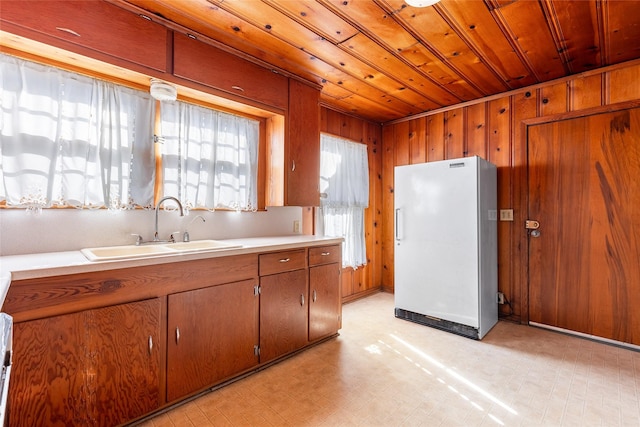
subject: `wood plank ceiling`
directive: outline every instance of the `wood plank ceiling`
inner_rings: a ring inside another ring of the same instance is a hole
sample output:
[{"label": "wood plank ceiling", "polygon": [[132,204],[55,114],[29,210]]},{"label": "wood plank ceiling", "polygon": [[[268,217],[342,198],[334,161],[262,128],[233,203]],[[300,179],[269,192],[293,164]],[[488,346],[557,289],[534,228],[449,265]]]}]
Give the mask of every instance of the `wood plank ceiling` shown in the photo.
[{"label": "wood plank ceiling", "polygon": [[121,6],[177,26],[201,38],[215,41],[271,66],[322,86],[321,103],[331,108],[378,122],[385,122],[613,64],[640,58],[640,0],[442,0],[434,6],[419,8],[409,6],[402,0],[107,0]]}]

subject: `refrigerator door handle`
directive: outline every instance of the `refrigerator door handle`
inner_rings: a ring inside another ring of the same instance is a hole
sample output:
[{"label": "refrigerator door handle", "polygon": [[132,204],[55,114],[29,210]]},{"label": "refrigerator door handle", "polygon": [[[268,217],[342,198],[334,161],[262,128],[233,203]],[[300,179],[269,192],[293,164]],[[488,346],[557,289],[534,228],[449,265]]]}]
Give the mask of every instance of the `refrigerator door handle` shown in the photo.
[{"label": "refrigerator door handle", "polygon": [[395,239],[399,241],[400,239],[401,241],[403,237],[401,232],[403,227],[402,226],[400,222],[402,217],[400,214],[400,208],[396,208],[398,209],[395,209]]}]

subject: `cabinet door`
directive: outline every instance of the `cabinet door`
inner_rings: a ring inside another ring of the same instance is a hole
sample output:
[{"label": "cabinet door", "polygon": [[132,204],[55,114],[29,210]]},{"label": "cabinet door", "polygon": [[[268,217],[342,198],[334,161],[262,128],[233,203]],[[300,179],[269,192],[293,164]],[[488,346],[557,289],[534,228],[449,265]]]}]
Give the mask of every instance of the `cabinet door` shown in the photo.
[{"label": "cabinet door", "polygon": [[91,369],[87,374],[94,387],[92,393],[93,418],[90,424],[110,426],[117,425],[150,412],[160,406],[160,356],[162,349],[160,343],[160,323],[161,303],[159,298],[114,306],[85,312],[85,324],[90,333],[89,351],[87,355]]},{"label": "cabinet door", "polygon": [[288,139],[285,150],[285,206],[319,206],[320,142],[320,119],[319,90],[290,78],[289,88]]},{"label": "cabinet door", "polygon": [[[124,60],[163,72],[167,72],[167,49],[170,33],[165,27],[107,2],[97,1],[11,1],[3,0],[0,18],[3,22],[4,30],[35,40],[120,65]],[[100,56],[105,53],[108,57]]]},{"label": "cabinet door", "polygon": [[252,367],[258,363],[258,357],[255,353],[255,347],[259,341],[258,319],[259,299],[254,293],[255,280],[248,280],[169,295],[168,300],[168,343],[167,400],[172,401],[205,388]]},{"label": "cabinet door", "polygon": [[334,263],[309,268],[309,289],[310,293],[309,312],[309,341],[313,341],[336,333],[340,328],[341,315],[340,272],[340,268],[338,263]]},{"label": "cabinet door", "polygon": [[233,94],[247,99],[253,102],[257,102],[282,109],[287,109],[288,79],[284,76],[201,41],[192,39],[183,34],[176,32],[174,36],[174,74],[179,77]]},{"label": "cabinet door", "polygon": [[11,426],[62,425],[88,425],[88,403],[85,397],[89,395],[89,383],[91,379],[85,367],[85,333],[82,313],[79,313],[14,324],[13,333],[13,363],[9,391],[9,421]]},{"label": "cabinet door", "polygon": [[261,290],[260,297],[260,361],[265,362],[301,348],[307,344],[307,310],[308,298],[307,269],[260,277]]},{"label": "cabinet door", "polygon": [[144,301],[14,324],[13,364],[9,397],[10,426],[59,425],[81,425],[110,426],[120,424],[156,409],[159,405],[159,379],[160,351],[158,344],[149,348],[149,340],[159,343],[161,306],[159,298]]}]

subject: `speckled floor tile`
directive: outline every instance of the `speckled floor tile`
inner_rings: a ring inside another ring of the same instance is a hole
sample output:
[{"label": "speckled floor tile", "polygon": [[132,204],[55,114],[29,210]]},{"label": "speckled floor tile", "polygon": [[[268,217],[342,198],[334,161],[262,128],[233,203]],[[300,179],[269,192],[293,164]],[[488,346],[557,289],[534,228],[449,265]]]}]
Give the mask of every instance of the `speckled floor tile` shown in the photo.
[{"label": "speckled floor tile", "polygon": [[632,426],[640,425],[640,353],[541,329],[500,321],[481,342],[394,318],[393,294],[380,293],[343,306],[343,327],[339,337],[312,348],[269,368],[142,423],[143,427],[196,426]]}]

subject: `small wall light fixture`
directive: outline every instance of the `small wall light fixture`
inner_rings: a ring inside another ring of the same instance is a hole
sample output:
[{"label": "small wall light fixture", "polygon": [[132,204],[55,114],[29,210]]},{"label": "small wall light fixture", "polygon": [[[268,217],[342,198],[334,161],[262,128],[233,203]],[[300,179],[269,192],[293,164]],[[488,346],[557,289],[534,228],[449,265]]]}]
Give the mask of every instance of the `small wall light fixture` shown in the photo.
[{"label": "small wall light fixture", "polygon": [[150,82],[150,93],[153,98],[160,101],[175,101],[177,98],[177,91],[176,87],[168,83],[158,79],[152,78]]}]

